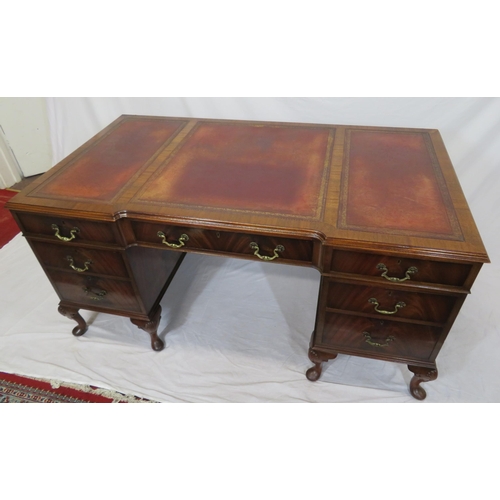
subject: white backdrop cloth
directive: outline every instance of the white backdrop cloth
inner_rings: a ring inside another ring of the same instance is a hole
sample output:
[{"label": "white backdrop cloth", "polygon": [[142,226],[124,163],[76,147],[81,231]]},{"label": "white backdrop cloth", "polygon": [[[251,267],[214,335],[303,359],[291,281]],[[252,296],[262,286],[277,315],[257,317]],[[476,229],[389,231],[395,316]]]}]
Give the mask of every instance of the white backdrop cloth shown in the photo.
[{"label": "white backdrop cloth", "polygon": [[[19,235],[0,251],[0,371],[94,385],[166,402],[415,402],[406,389],[412,375],[404,365],[342,355],[324,365],[322,378],[313,384],[304,377],[310,363],[306,354],[314,322],[320,274],[313,269],[191,254],[187,256],[162,301],[163,313],[158,332],[166,344],[164,351],[152,352],[148,335],[125,318],[82,310],[82,314],[89,324],[88,333],[76,339],[70,332],[76,324],[57,313],[58,298],[23,237]],[[500,190],[500,98],[49,98],[48,105],[55,162],[64,157],[121,114],[139,114],[389,126],[439,128],[492,261],[484,266],[438,357],[439,379],[424,385],[428,395],[426,402],[500,402],[500,265],[500,204],[497,197]]]}]

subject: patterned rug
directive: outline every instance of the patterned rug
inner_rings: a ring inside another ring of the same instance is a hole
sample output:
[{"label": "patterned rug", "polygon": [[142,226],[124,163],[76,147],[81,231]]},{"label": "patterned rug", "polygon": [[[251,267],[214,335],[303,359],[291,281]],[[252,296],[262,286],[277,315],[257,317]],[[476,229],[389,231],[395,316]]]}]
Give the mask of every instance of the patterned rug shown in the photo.
[{"label": "patterned rug", "polygon": [[32,378],[0,372],[0,403],[156,403],[156,401],[145,399],[132,395],[122,394],[111,390],[90,386],[80,385],[50,380]]}]

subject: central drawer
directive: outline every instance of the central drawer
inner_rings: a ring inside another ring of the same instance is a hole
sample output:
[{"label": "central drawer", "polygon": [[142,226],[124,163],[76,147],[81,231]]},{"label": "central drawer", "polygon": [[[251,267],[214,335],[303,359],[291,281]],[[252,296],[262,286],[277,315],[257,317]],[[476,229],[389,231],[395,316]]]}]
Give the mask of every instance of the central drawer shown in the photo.
[{"label": "central drawer", "polygon": [[313,241],[307,240],[261,235],[254,235],[246,233],[213,230],[133,221],[132,226],[137,242],[167,247],[165,248],[210,252],[235,256],[254,257],[258,260],[297,263],[304,263],[311,264],[313,260]]},{"label": "central drawer", "polygon": [[331,309],[343,310],[355,313],[371,314],[376,316],[388,318],[400,318],[442,324],[446,323],[457,299],[453,296],[408,291],[396,286],[391,288],[355,285],[336,282],[328,279],[327,302],[327,307]]}]

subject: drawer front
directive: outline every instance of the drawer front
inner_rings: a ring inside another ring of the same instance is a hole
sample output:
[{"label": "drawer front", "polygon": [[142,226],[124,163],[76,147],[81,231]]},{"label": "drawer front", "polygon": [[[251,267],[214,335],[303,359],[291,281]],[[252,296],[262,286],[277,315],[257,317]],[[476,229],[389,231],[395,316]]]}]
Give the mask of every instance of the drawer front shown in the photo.
[{"label": "drawer front", "polygon": [[316,344],[332,350],[339,349],[340,352],[346,352],[351,350],[353,354],[361,354],[365,353],[371,357],[388,358],[392,356],[410,360],[429,360],[439,340],[441,333],[441,328],[383,320],[379,320],[342,314],[327,313],[322,331],[317,333]]},{"label": "drawer front", "polygon": [[71,245],[46,243],[39,241],[29,241],[44,268],[56,268],[76,272],[122,277],[128,277],[128,272],[121,253],[99,249],[81,248]]},{"label": "drawer front", "polygon": [[116,280],[100,277],[80,274],[63,271],[51,270],[47,272],[53,284],[61,299],[70,301],[78,304],[83,308],[89,307],[90,308],[94,307],[120,311],[125,312],[142,312],[139,304],[135,296],[134,290],[130,282],[123,280]]},{"label": "drawer front", "polygon": [[80,242],[96,242],[108,244],[120,243],[120,239],[116,224],[112,223],[85,221],[76,219],[17,213],[23,233],[27,235],[45,236],[55,241],[63,241],[72,244]]},{"label": "drawer front", "polygon": [[373,314],[385,318],[389,317],[423,321],[441,324],[446,323],[457,299],[452,296],[413,292],[394,288],[372,287],[340,283],[329,279],[327,297],[327,307],[356,313]]},{"label": "drawer front", "polygon": [[[380,281],[403,282],[410,282],[414,281],[456,286],[463,286],[471,270],[471,265],[441,262],[372,254],[339,250],[334,250],[329,268],[331,272],[345,273],[373,277],[380,277]],[[396,278],[393,281],[387,278]]]},{"label": "drawer front", "polygon": [[[156,245],[164,245],[168,248],[181,248],[184,252],[190,249],[252,257],[253,255],[256,260],[273,261],[287,261],[312,263],[313,255],[313,241],[305,240],[257,235],[224,231],[201,229],[137,222],[132,222],[132,226],[137,242],[152,243]],[[163,235],[158,235],[159,231]]]}]

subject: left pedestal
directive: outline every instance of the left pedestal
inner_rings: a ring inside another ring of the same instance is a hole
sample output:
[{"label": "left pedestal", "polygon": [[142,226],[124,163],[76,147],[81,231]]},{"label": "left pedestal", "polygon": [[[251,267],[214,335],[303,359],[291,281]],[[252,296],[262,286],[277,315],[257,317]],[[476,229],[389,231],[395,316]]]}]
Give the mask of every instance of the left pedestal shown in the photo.
[{"label": "left pedestal", "polygon": [[160,301],[184,258],[185,253],[164,248],[153,248],[134,245],[124,247],[118,224],[97,223],[78,220],[55,220],[50,217],[24,216],[19,217],[20,226],[42,267],[61,301],[58,309],[61,314],[77,323],[72,332],[75,336],[83,335],[89,328],[79,311],[83,309],[129,317],[132,323],[149,334],[153,351],[160,351],[165,347],[157,332],[161,316]]}]

